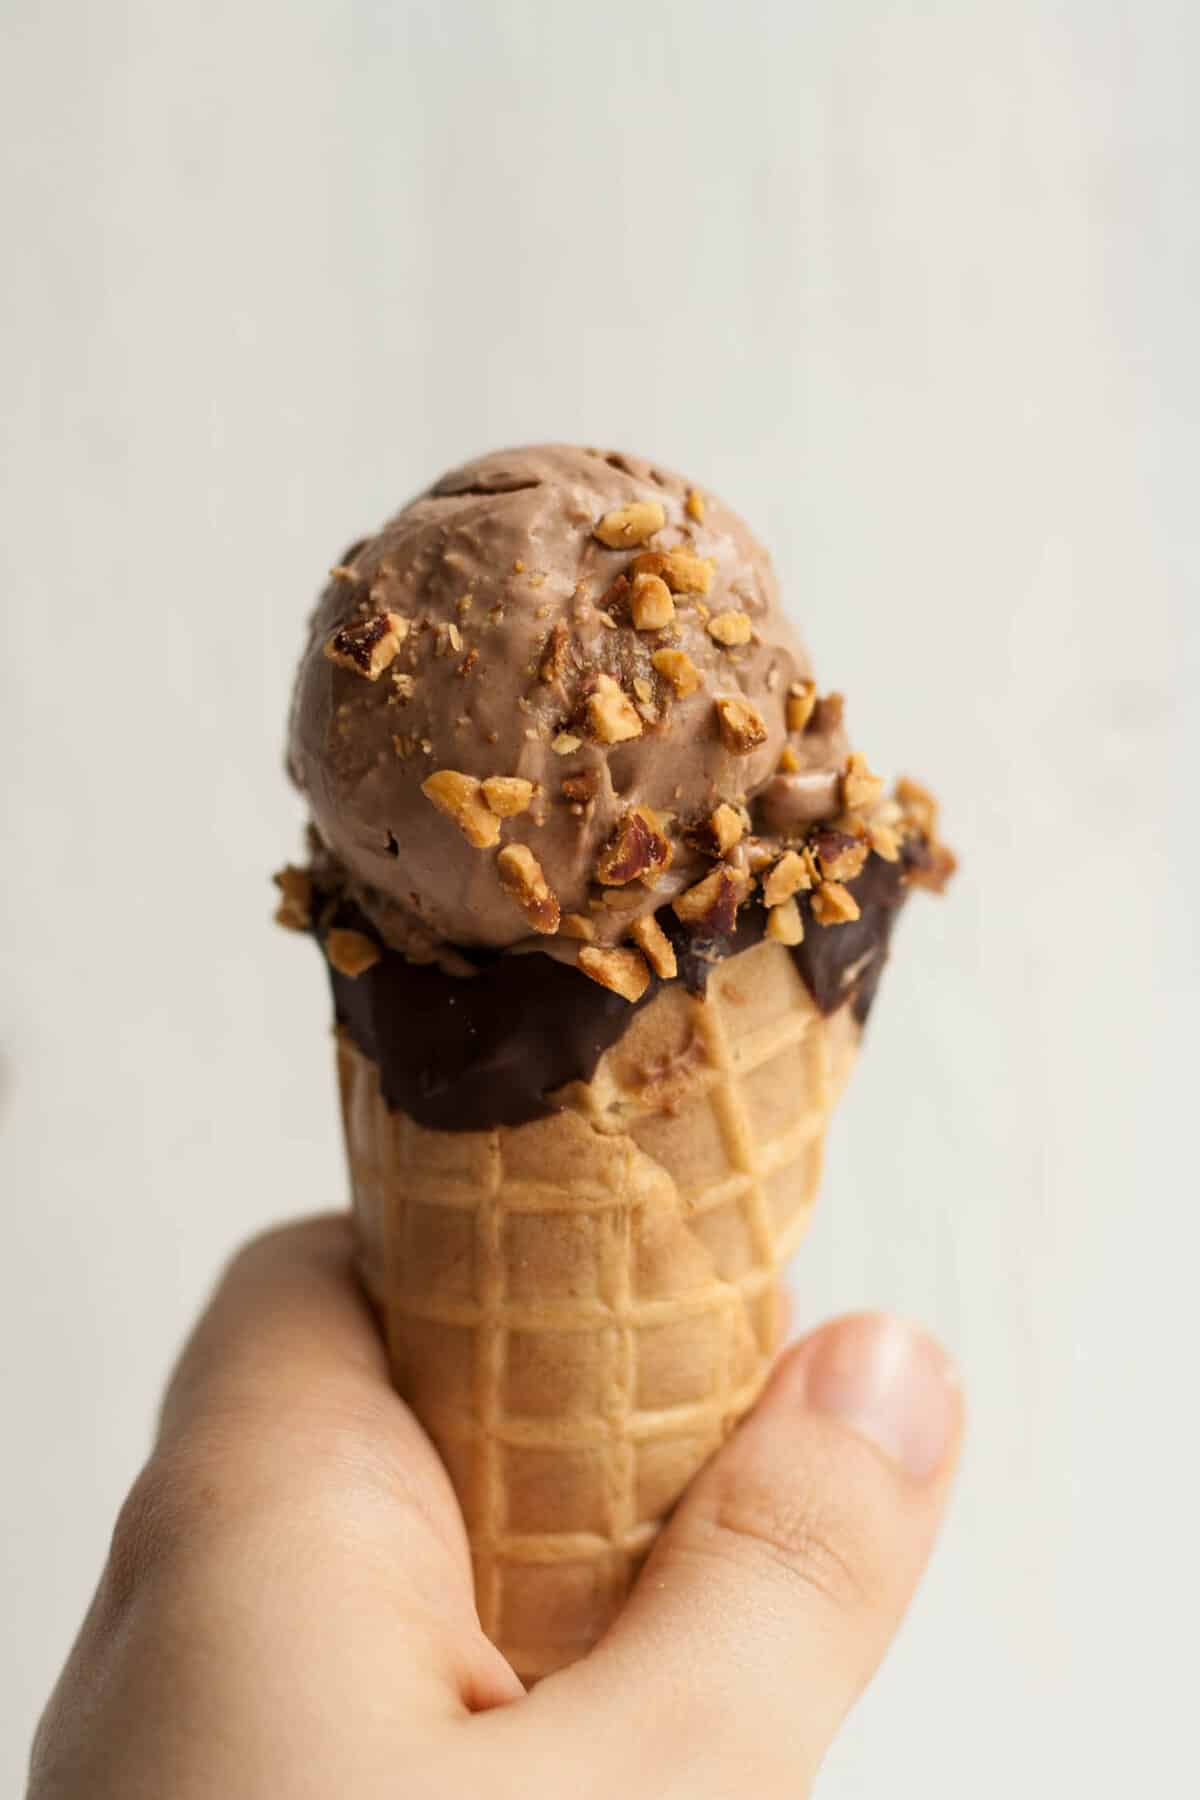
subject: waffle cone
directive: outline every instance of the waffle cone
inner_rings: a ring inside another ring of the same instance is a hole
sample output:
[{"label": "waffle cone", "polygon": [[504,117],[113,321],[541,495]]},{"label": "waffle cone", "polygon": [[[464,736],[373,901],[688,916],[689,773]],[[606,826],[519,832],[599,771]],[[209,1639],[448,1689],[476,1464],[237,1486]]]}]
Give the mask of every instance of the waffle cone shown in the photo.
[{"label": "waffle cone", "polygon": [[591,1082],[563,1089],[561,1110],[541,1121],[478,1132],[431,1132],[382,1102],[376,1067],[343,1032],[338,1036],[341,1094],[363,1273],[386,1330],[393,1378],[443,1456],[462,1506],[472,1547],[480,1622],[522,1677],[533,1680],[583,1655],[616,1615],[663,1521],[697,1470],[757,1397],[776,1345],[778,1271],[806,1228],[817,1189],[826,1124],[858,1045],[850,1008],[822,1017],[783,946],[765,942],[716,966],[704,1001],[666,984],[601,1060]]}]

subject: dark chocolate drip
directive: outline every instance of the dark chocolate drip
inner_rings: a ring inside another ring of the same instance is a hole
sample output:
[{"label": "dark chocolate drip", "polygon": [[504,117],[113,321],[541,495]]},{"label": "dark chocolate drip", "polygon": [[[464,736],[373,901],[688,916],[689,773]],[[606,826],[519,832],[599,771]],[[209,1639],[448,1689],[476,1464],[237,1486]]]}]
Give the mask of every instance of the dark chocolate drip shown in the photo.
[{"label": "dark chocolate drip", "polygon": [[[556,1109],[546,1096],[573,1080],[590,1080],[603,1053],[623,1034],[636,1008],[571,967],[541,954],[487,956],[474,977],[454,977],[431,965],[415,965],[383,945],[380,961],[354,979],[330,968],[336,1016],[362,1051],[379,1066],[382,1093],[389,1107],[406,1113],[422,1126],[439,1130],[481,1130],[500,1125],[515,1125],[549,1115]],[[348,927],[379,940],[363,914],[345,903],[327,924]]]},{"label": "dark chocolate drip", "polygon": [[[619,1039],[640,1006],[647,1004],[663,983],[655,979],[635,1007],[549,955],[475,954],[476,975],[456,978],[431,965],[416,965],[380,943],[376,930],[353,904],[344,900],[322,918],[318,936],[334,925],[364,933],[380,946],[380,960],[354,979],[330,968],[337,1021],[378,1067],[386,1104],[431,1129],[453,1131],[516,1125],[549,1115],[556,1109],[550,1095],[573,1080],[590,1081],[602,1054]],[[870,857],[861,875],[847,884],[861,908],[857,921],[825,927],[813,920],[809,896],[799,896],[806,936],[790,952],[818,1008],[827,1014],[848,1003],[861,1024],[867,1018],[887,958],[892,927],[906,895],[906,865]],[[756,898],[740,910],[734,932],[718,939],[697,940],[666,907],[658,917],[676,949],[680,977],[693,994],[703,995],[714,964],[763,940],[768,914]]]}]

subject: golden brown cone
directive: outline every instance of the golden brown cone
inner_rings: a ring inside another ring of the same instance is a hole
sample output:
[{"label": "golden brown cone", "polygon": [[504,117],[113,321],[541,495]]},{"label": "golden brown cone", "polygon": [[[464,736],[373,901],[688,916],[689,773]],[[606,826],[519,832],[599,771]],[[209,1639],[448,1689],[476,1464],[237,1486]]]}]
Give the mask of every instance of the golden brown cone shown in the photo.
[{"label": "golden brown cone", "polygon": [[827,1019],[817,1011],[785,947],[767,941],[716,966],[703,1002],[677,982],[665,985],[601,1061],[591,1082],[564,1089],[558,1114],[523,1126],[462,1133],[428,1131],[381,1101],[376,1068],[343,1033],[338,1039],[341,1094],[364,1276],[385,1325],[394,1380],[444,1457],[467,1520],[482,1626],[525,1679],[535,1679],[583,1655],[613,1619],[665,1517],[697,1470],[755,1400],[776,1345],[776,1290],[780,1267],[805,1230],[818,1185],[825,1127],[857,1051],[858,1029],[847,1006]]}]

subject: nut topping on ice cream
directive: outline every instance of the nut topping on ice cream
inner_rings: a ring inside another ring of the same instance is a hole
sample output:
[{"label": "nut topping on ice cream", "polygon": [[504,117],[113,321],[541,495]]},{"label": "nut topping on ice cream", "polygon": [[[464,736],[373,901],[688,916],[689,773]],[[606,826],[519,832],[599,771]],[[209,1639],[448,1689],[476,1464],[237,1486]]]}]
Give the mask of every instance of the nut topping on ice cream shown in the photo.
[{"label": "nut topping on ice cream", "polygon": [[[715,815],[736,817],[776,780],[780,756],[796,729],[794,698],[814,689],[806,654],[783,616],[769,559],[739,518],[717,500],[639,459],[553,445],[488,455],[447,476],[344,558],[320,599],[296,686],[288,758],[323,842],[342,868],[358,905],[390,945],[427,960],[443,946],[507,948],[530,938],[530,921],[501,876],[497,856],[509,844],[526,847],[565,914],[594,918],[598,943],[616,944],[635,921],[698,882],[734,842],[729,823],[708,850],[696,834]],[[625,821],[641,815],[668,820],[660,849],[629,908],[590,911],[600,869]],[[848,750],[837,718],[814,732],[812,719],[799,756],[810,818],[836,817]],[[532,800],[518,811],[506,794],[527,789]]]},{"label": "nut topping on ice cream", "polygon": [[280,921],[319,934],[346,997],[377,980],[391,991],[399,963],[439,963],[449,976],[483,974],[496,952],[516,951],[534,983],[549,956],[635,1006],[658,980],[703,985],[710,961],[766,934],[791,949],[819,1006],[869,1006],[895,909],[910,882],[941,888],[955,863],[937,837],[936,804],[924,788],[902,782],[893,799],[845,737],[843,696],[819,693],[804,650],[782,614],[769,560],[741,520],[718,501],[640,459],[558,445],[487,455],[445,477],[342,559],[320,598],[297,680],[290,725],[289,768],[312,807],[314,869],[282,872]]}]

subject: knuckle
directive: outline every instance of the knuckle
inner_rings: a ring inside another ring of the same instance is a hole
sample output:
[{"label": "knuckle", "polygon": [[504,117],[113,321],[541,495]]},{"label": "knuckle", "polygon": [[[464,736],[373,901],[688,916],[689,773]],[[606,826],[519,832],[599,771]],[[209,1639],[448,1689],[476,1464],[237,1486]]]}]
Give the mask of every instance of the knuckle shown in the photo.
[{"label": "knuckle", "polygon": [[708,1552],[734,1561],[744,1572],[777,1585],[782,1580],[840,1612],[853,1613],[872,1606],[877,1587],[874,1559],[864,1533],[850,1510],[820,1502],[816,1497],[729,1490],[720,1496],[706,1524],[705,1537]]}]

